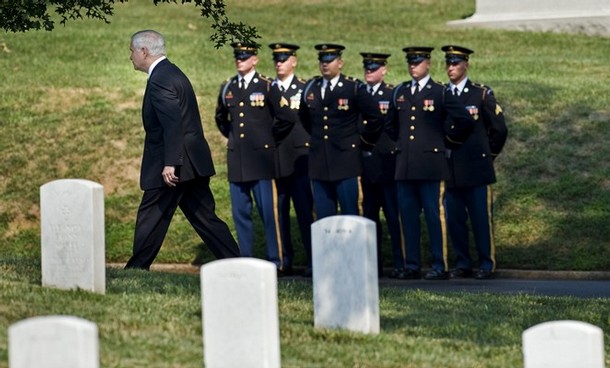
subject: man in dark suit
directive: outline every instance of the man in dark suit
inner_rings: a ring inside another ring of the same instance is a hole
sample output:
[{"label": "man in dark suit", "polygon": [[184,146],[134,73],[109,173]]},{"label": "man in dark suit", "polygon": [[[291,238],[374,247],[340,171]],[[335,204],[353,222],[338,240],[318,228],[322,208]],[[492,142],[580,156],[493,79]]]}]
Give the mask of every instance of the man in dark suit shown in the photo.
[{"label": "man in dark suit", "polygon": [[[391,242],[393,270],[388,277],[397,278],[400,273],[404,271],[405,261],[405,253],[404,244],[401,240],[396,187],[394,178],[396,157],[396,144],[384,131],[380,137],[370,155],[363,158],[363,173],[362,178],[363,200],[363,216],[376,222],[378,270],[379,276],[383,275],[382,268],[383,264],[382,249],[383,237],[382,224],[380,218],[380,211],[383,210]],[[385,82],[384,78],[387,72],[387,60],[390,54],[364,52],[360,54],[363,58],[364,75],[367,91],[375,102],[381,114],[386,116],[388,111],[391,97],[394,86]],[[363,120],[363,124],[368,124],[368,120]]]},{"label": "man in dark suit", "polygon": [[[314,47],[318,51],[319,67],[322,75],[309,80],[304,89],[299,110],[299,117],[304,127],[311,135],[309,159],[309,175],[312,185],[315,209],[318,219],[337,214],[337,203],[342,215],[362,215],[362,209],[360,205],[362,198],[360,180],[362,172],[362,154],[371,150],[383,127],[383,119],[376,104],[367,93],[364,84],[341,73],[343,62],[341,56],[344,46],[335,44],[319,44]],[[369,122],[363,130],[359,132],[359,120],[362,116]]]},{"label": "man in dark suit", "polygon": [[[449,278],[447,255],[447,243],[444,207],[445,181],[448,177],[448,166],[446,158],[446,142],[456,145],[462,142],[474,126],[474,121],[460,102],[452,95],[445,96],[443,85],[432,80],[429,74],[432,47],[416,47],[404,47],[412,81],[402,83],[395,88],[388,117],[388,127],[391,137],[397,141],[397,156],[395,178],[397,182],[398,200],[401,226],[406,247],[406,268],[398,277],[402,279],[416,279],[421,277],[420,216],[423,209],[429,237],[432,260],[432,270],[425,274],[424,278],[428,280],[443,280]],[[448,117],[452,119],[452,124],[445,127],[445,121]]]},{"label": "man in dark suit", "polygon": [[221,86],[216,109],[215,118],[218,129],[228,139],[227,148],[227,163],[233,219],[242,256],[254,257],[254,231],[252,214],[253,206],[253,197],[264,227],[266,242],[266,259],[276,264],[279,276],[289,275],[293,272],[286,258],[281,236],[279,220],[277,214],[277,191],[275,182],[276,172],[276,147],[273,131],[273,112],[269,95],[272,81],[267,77],[258,73],[255,68],[258,62],[258,44],[248,44],[237,42],[232,44],[237,74],[224,82]]},{"label": "man in dark suit", "polygon": [[282,129],[280,124],[274,124],[274,134],[277,146],[277,154],[278,176],[276,180],[282,241],[286,252],[287,265],[292,266],[294,255],[291,232],[290,210],[292,201],[297,219],[302,242],[306,257],[306,265],[303,276],[310,277],[312,273],[311,262],[311,225],[313,221],[313,200],[308,175],[308,158],[310,137],[298,119],[298,111],[305,81],[297,77],[294,72],[297,65],[297,51],[300,46],[286,43],[274,43],[269,45],[272,51],[272,56],[276,71],[276,77],[271,86],[273,108],[276,115],[280,113],[288,114],[288,118],[292,123],[288,129]]},{"label": "man in dark suit", "polygon": [[165,42],[162,35],[152,30],[136,32],[130,40],[131,60],[135,69],[149,74],[144,97],[142,111],[143,123],[146,134],[141,168],[140,185],[144,193],[137,215],[133,249],[133,254],[124,268],[149,269],[160,249],[175,210],[179,207],[203,241],[217,258],[239,257],[239,249],[226,224],[216,216],[214,198],[209,186],[210,178],[215,172],[209,147],[204,137],[196,96],[188,79],[179,68],[170,62],[165,55]]},{"label": "man in dark suit", "polygon": [[[474,130],[459,148],[452,151],[449,157],[450,176],[447,185],[446,201],[448,230],[456,254],[457,262],[456,267],[451,273],[452,278],[473,277],[480,279],[492,278],[496,263],[493,233],[493,195],[491,186],[496,180],[494,166],[494,160],[501,151],[507,138],[507,130],[502,109],[497,102],[490,87],[471,82],[467,75],[470,54],[474,52],[467,48],[455,45],[446,45],[441,48],[445,53],[446,69],[450,81],[445,93],[457,96],[476,122]],[[479,260],[479,270],[473,275],[473,262],[469,252],[468,217],[471,225]]]}]

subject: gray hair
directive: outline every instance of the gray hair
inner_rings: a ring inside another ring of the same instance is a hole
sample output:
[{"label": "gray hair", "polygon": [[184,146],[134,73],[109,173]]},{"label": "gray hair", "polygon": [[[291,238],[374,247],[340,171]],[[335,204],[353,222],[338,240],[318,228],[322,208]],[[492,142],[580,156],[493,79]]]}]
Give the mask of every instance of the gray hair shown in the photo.
[{"label": "gray hair", "polygon": [[135,49],[146,48],[152,56],[162,56],[166,55],[165,46],[165,42],[164,38],[160,33],[153,30],[143,30],[133,34],[131,38],[131,44]]}]

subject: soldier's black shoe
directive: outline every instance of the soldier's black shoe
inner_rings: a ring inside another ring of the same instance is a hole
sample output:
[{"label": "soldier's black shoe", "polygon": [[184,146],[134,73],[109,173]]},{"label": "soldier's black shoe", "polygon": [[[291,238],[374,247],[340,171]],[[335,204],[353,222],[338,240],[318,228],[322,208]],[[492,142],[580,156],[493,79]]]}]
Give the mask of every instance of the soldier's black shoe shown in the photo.
[{"label": "soldier's black shoe", "polygon": [[302,277],[311,278],[312,276],[312,269],[311,267],[306,267],[301,275]]},{"label": "soldier's black shoe", "polygon": [[480,280],[491,279],[494,277],[493,272],[490,270],[485,270],[482,269],[478,270],[475,276],[475,278]]},{"label": "soldier's black shoe", "polygon": [[402,272],[399,272],[396,278],[399,279],[403,280],[412,279],[420,279],[421,277],[421,273],[419,270],[409,269],[403,269]]},{"label": "soldier's black shoe", "polygon": [[471,269],[457,268],[450,272],[450,277],[453,278],[470,278],[474,276],[474,274],[472,270]]},{"label": "soldier's black shoe", "polygon": [[424,279],[427,280],[447,280],[449,277],[449,273],[444,271],[436,270],[431,270],[424,275]]},{"label": "soldier's black shoe", "polygon": [[400,273],[403,273],[404,271],[404,269],[402,268],[394,268],[391,272],[388,277],[392,279],[396,279],[399,278]]},{"label": "soldier's black shoe", "polygon": [[278,278],[281,277],[293,276],[294,274],[292,267],[287,267],[282,270],[278,269],[277,270],[277,276]]}]

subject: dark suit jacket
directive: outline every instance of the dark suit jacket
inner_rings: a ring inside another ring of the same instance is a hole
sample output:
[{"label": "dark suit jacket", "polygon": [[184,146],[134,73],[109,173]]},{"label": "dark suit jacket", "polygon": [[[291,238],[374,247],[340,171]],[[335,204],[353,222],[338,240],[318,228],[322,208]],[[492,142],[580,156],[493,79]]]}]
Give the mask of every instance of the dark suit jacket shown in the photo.
[{"label": "dark suit jacket", "polygon": [[[377,184],[394,182],[396,155],[396,142],[391,139],[387,133],[383,132],[374,146],[376,147],[371,151],[372,155],[363,159],[363,174],[362,176],[364,181]],[[375,94],[372,97],[379,109],[382,115],[386,116],[388,112],[394,86],[386,83],[382,82]],[[368,120],[363,120],[363,125],[368,125]]]},{"label": "dark suit jacket", "polygon": [[[443,85],[430,79],[420,92],[412,97],[411,90],[411,81],[402,83],[394,91],[390,110],[388,114],[387,128],[391,137],[397,140],[397,155],[395,180],[446,180],[449,176],[445,143],[448,138],[453,141],[461,141],[474,126],[474,121],[459,101],[452,95],[445,95],[445,89]],[[452,124],[444,124],[450,116]]]},{"label": "dark suit jacket", "polygon": [[[277,145],[277,154],[278,176],[280,178],[287,177],[293,175],[307,175],[308,171],[308,156],[310,143],[310,136],[301,123],[298,118],[301,97],[305,85],[305,81],[294,76],[290,86],[287,91],[280,91],[279,86],[275,80],[272,84],[270,96],[274,113],[276,117],[273,130]],[[287,120],[289,124],[285,124]]]},{"label": "dark suit jacket", "polygon": [[208,144],[204,137],[196,96],[188,79],[180,69],[166,59],[157,64],[149,78],[143,100],[142,113],[145,136],[144,149],[141,168],[140,185],[143,190],[147,190],[166,186],[161,175],[164,166],[176,166],[177,174],[181,182],[191,180],[198,176],[211,176],[215,174],[212,158]]},{"label": "dark suit jacket", "polygon": [[[472,132],[460,147],[453,150],[449,160],[451,175],[447,183],[447,187],[467,187],[491,184],[496,181],[493,160],[501,151],[507,138],[507,129],[502,111],[497,102],[492,90],[488,87],[467,80],[463,91],[457,98],[465,105],[466,109],[472,116],[476,123]],[[445,94],[453,94],[448,88]]]},{"label": "dark suit jacket", "polygon": [[256,72],[246,90],[239,89],[237,76],[233,77],[221,85],[215,116],[216,123],[221,133],[228,138],[227,155],[228,180],[232,182],[244,182],[276,178],[275,155],[275,142],[272,131],[273,117],[269,98],[270,80]]},{"label": "dark suit jacket", "polygon": [[[311,135],[309,159],[309,177],[316,180],[333,181],[360,176],[362,172],[362,156],[361,147],[377,140],[383,128],[383,119],[376,105],[367,93],[364,84],[341,74],[338,83],[323,100],[321,96],[322,77],[316,77],[307,82],[301,101],[299,116],[304,127]],[[363,131],[359,132],[359,120],[361,115],[370,122]]]}]

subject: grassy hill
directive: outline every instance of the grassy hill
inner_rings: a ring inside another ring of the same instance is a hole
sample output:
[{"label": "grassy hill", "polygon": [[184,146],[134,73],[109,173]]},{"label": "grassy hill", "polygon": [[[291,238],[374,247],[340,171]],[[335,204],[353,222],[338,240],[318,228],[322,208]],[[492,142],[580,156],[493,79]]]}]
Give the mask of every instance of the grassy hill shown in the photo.
[{"label": "grassy hill", "polygon": [[[447,28],[445,22],[473,14],[475,2],[462,0],[376,1],[353,0],[337,2],[318,1],[238,0],[228,2],[229,15],[259,28],[262,45],[258,70],[266,75],[274,75],[268,43],[282,41],[300,44],[298,74],[305,79],[319,73],[314,43],[333,42],[345,44],[345,74],[362,77],[361,51],[391,52],[387,81],[396,84],[409,78],[402,48],[408,45],[434,45],[432,77],[446,82],[441,46],[453,42],[474,49],[470,71],[471,79],[492,86],[506,114],[510,135],[503,154],[496,161],[499,181],[495,186],[496,239],[498,267],[573,270],[610,270],[610,166],[606,163],[610,153],[610,110],[606,98],[610,76],[606,38],[575,35]],[[207,137],[211,144],[218,173],[212,182],[221,216],[232,226],[225,161],[225,142],[213,123],[213,114],[220,82],[234,74],[231,48],[215,49],[209,39],[209,25],[192,5],[154,5],[148,0],[133,1],[118,5],[109,25],[89,20],[72,22],[51,32],[0,35],[0,168],[0,259],[39,259],[39,186],[49,181],[62,178],[84,178],[101,183],[105,187],[107,260],[123,263],[130,254],[136,208],[139,202],[138,174],[143,138],[140,109],[146,74],[134,71],[129,60],[129,37],[136,30],[154,28],[166,35],[169,58],[188,74],[197,92]],[[176,216],[158,262],[202,262],[212,257],[181,215]]]}]

